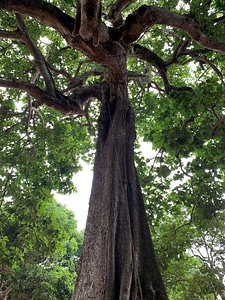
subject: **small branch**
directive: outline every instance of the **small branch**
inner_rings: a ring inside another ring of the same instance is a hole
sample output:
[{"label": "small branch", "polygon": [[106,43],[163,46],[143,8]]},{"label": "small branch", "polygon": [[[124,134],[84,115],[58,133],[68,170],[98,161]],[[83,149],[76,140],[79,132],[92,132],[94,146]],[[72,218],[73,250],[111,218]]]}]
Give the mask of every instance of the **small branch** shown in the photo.
[{"label": "small branch", "polygon": [[217,122],[216,126],[213,128],[212,133],[212,137],[213,139],[216,135],[218,131],[225,123],[225,115],[223,115],[221,119]]},{"label": "small branch", "polygon": [[180,154],[176,155],[176,157],[179,163],[180,168],[183,174],[188,177],[192,180],[193,178],[193,176],[188,174],[183,168],[182,162],[179,156],[179,155]]},{"label": "small branch", "polygon": [[151,87],[159,92],[161,96],[164,95],[165,97],[164,92],[165,92],[164,89],[160,88],[158,84],[154,81],[152,81],[149,83],[149,87]]},{"label": "small branch", "polygon": [[71,81],[72,79],[71,73],[70,75],[66,70],[62,69],[58,69],[48,62],[46,62],[47,67],[51,70],[57,74],[63,75],[64,77]]},{"label": "small branch", "polygon": [[172,276],[177,277],[179,278],[177,280],[173,280],[174,285],[175,284],[183,281],[187,281],[188,279],[183,277],[179,274],[174,272],[166,271],[166,274],[169,274],[171,279]]},{"label": "small branch", "polygon": [[171,59],[176,60],[177,60],[178,57],[180,52],[187,47],[187,46],[189,42],[190,41],[184,40],[182,39],[184,38],[181,38],[177,46],[174,51],[173,58]]},{"label": "small branch", "polygon": [[211,109],[211,111],[214,117],[218,120],[219,120],[219,118],[215,110],[216,105],[214,105]]},{"label": "small branch", "polygon": [[208,262],[208,261],[207,257],[202,256],[202,253],[198,250],[200,249],[196,249],[196,251],[200,254],[196,254],[196,253],[192,248],[191,251],[193,255],[194,256],[200,259],[201,261],[209,263]]},{"label": "small branch", "polygon": [[192,208],[189,221],[179,226],[175,229],[175,237],[178,231],[179,230],[184,227],[186,226],[190,226],[193,220],[193,217],[194,211],[196,207],[195,203]]},{"label": "small branch", "polygon": [[223,79],[223,75],[217,67],[207,59],[208,58],[204,56],[202,57],[196,57],[195,60],[198,61],[208,64],[214,71],[217,74],[221,81],[224,86],[225,84]]},{"label": "small branch", "polygon": [[21,124],[25,123],[26,122],[26,118],[21,118],[21,120],[19,122],[15,123],[12,124],[14,125],[10,125],[12,126],[6,128],[6,129],[2,132],[7,134],[11,132],[15,129],[15,128]]},{"label": "small branch", "polygon": [[134,54],[139,58],[149,63],[155,67],[158,71],[164,83],[165,91],[168,95],[172,89],[173,90],[183,91],[185,90],[191,92],[194,96],[196,95],[194,90],[190,87],[177,87],[170,84],[167,76],[167,72],[166,63],[156,54],[150,50],[144,47],[137,44],[135,44],[134,47]]},{"label": "small branch", "polygon": [[186,129],[189,123],[195,122],[194,121],[196,117],[197,116],[191,116],[188,120],[184,121],[183,125],[183,129]]},{"label": "small branch", "polygon": [[81,75],[79,79],[75,79],[77,78],[75,77],[71,79],[69,84],[67,88],[66,88],[61,92],[66,92],[71,90],[77,87],[82,87],[86,82],[90,76],[103,76],[104,72],[104,70],[91,70],[86,72],[85,72]]},{"label": "small branch", "polygon": [[77,78],[78,75],[82,65],[86,63],[90,63],[92,61],[88,59],[87,59],[83,61],[80,61],[78,64],[78,68],[77,66],[76,72],[74,78]]},{"label": "small branch", "polygon": [[225,16],[224,15],[220,17],[214,19],[213,22],[214,23],[220,24],[221,23],[225,23]]},{"label": "small branch", "polygon": [[168,61],[164,63],[165,65],[165,67],[170,67],[168,66],[175,64],[173,63],[178,63],[178,58],[181,52],[183,52],[186,48],[189,42],[190,41],[184,40],[182,39],[184,38],[180,38],[180,40],[175,49],[173,54],[172,58],[168,60]]},{"label": "small branch", "polygon": [[2,116],[1,115],[1,120],[8,119],[15,117],[22,116],[26,115],[27,109],[27,108],[22,112],[11,112],[7,110],[5,111],[1,110],[0,113]]},{"label": "small branch", "polygon": [[8,298],[9,293],[12,291],[12,285],[9,286],[3,291],[1,287],[0,294],[2,300],[3,298],[3,300]]},{"label": "small branch", "polygon": [[185,86],[181,87],[177,87],[172,85],[169,85],[169,91],[173,90],[180,91],[187,91],[193,94],[193,96],[196,96],[196,92],[190,87],[183,87]]},{"label": "small branch", "polygon": [[0,38],[16,39],[19,39],[19,41],[22,37],[22,35],[19,29],[18,29],[14,31],[10,31],[0,30]]},{"label": "small branch", "polygon": [[187,49],[183,49],[179,52],[178,57],[182,56],[186,56],[187,55],[191,57],[195,57],[201,54],[205,54],[210,52],[212,50],[206,49],[193,49],[195,50]]},{"label": "small branch", "polygon": [[152,172],[155,165],[156,161],[159,156],[160,152],[161,154],[160,160],[161,158],[162,160],[164,150],[166,150],[162,147],[161,147],[156,154],[155,157],[154,157],[149,160],[153,160],[152,166],[151,167],[149,171],[149,177],[151,173]]}]

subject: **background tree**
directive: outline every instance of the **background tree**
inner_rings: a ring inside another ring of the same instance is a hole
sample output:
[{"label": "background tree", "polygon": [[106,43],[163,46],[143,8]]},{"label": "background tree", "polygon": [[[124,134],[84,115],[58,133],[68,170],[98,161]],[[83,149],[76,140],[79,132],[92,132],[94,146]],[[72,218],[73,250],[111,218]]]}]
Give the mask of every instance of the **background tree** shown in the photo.
[{"label": "background tree", "polygon": [[[49,194],[54,190],[65,193],[74,190],[71,181],[73,173],[79,169],[79,158],[88,159],[92,157],[90,149],[95,143],[95,133],[98,129],[93,183],[82,256],[73,299],[167,299],[166,293],[154,252],[134,160],[135,154],[146,203],[147,213],[155,238],[156,248],[159,254],[162,269],[167,266],[161,251],[167,247],[165,254],[178,261],[181,255],[190,247],[193,227],[199,232],[203,232],[224,207],[224,142],[224,83],[223,79],[225,43],[221,39],[221,32],[224,32],[224,7],[221,1],[151,1],[153,6],[141,5],[133,1],[119,1],[115,2],[82,0],[76,5],[71,1],[2,1],[0,2],[1,18],[1,88],[1,124],[2,128],[1,179],[3,204],[10,199],[30,199],[32,194],[39,205],[38,195]],[[136,136],[133,110],[136,116],[136,130],[138,137],[151,142],[157,154],[153,160],[146,162],[133,151]],[[176,244],[172,238],[171,232],[176,236],[186,228],[189,239],[180,236]],[[156,227],[170,229],[162,241]],[[177,185],[171,184],[176,179]],[[170,250],[174,244],[176,249]]]},{"label": "background tree", "polygon": [[56,201],[53,197],[45,197],[44,201],[40,201],[31,206],[29,202],[25,203],[29,199],[23,199],[24,203],[17,203],[17,201],[6,201],[1,208],[1,235],[0,276],[1,287],[0,294],[2,296],[1,300],[12,299],[62,299],[71,299],[73,288],[73,284],[75,277],[75,270],[77,262],[77,256],[80,255],[80,248],[82,244],[82,233],[77,232],[73,213],[60,205]]}]

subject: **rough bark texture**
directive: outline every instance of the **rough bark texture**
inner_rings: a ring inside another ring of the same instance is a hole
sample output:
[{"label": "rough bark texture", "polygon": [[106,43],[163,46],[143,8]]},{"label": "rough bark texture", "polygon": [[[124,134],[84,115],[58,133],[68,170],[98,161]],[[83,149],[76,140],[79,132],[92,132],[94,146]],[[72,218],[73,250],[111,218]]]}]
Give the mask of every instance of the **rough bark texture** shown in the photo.
[{"label": "rough bark texture", "polygon": [[128,100],[126,84],[126,76],[123,82],[118,83],[113,77],[110,86],[110,93],[104,97],[99,122],[99,129],[95,162],[93,184],[88,215],[83,252],[78,272],[78,276],[73,300],[95,299],[102,300],[118,299],[123,300],[130,299],[163,300],[167,299],[164,285],[157,264],[152,242],[149,231],[143,200],[134,162],[134,146],[135,134],[133,110]]}]

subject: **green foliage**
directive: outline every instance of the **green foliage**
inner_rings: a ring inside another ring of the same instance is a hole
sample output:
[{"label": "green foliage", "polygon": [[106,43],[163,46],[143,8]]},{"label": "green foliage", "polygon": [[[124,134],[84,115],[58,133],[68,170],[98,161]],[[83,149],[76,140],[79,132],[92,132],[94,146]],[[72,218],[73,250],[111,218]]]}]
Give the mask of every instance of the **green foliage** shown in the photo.
[{"label": "green foliage", "polygon": [[83,234],[77,232],[73,213],[57,203],[52,196],[45,197],[37,205],[33,204],[21,207],[15,201],[7,201],[2,207],[0,229],[1,233],[0,240],[1,249],[0,254],[0,281],[3,287],[11,286],[13,290],[9,293],[11,298],[17,297],[21,300],[26,299],[30,297],[34,299],[71,299],[73,289],[77,260],[80,255],[81,247],[83,238]]},{"label": "green foliage", "polygon": [[[170,82],[176,86],[188,86],[193,88],[196,94],[185,90],[181,91],[173,90],[167,95],[150,88],[148,83],[143,83],[141,88],[136,85],[131,88],[136,115],[136,126],[138,134],[148,146],[149,153],[147,157],[140,156],[141,152],[137,153],[136,161],[143,190],[149,222],[160,264],[170,299],[205,299],[209,300],[224,294],[224,286],[222,273],[224,272],[224,258],[217,253],[224,255],[224,241],[219,238],[221,234],[219,222],[224,222],[224,210],[225,206],[224,195],[224,126],[220,126],[214,137],[213,131],[224,113],[225,101],[225,89],[222,74],[224,74],[224,55],[208,52],[203,55],[213,64],[206,63],[202,65],[195,61],[188,64],[188,57],[182,57],[178,60],[180,64],[169,67],[167,72]],[[191,11],[185,10],[185,4],[179,8],[184,14],[194,11],[203,31],[210,36],[217,39],[221,39],[219,32],[224,32],[224,22],[215,28],[211,21],[220,16],[223,8],[216,1],[212,1],[210,14],[207,6],[203,11],[204,1],[186,1]],[[151,31],[151,35],[143,37],[142,42],[161,57],[165,61],[169,60],[182,33],[175,30],[171,34],[160,26],[156,26]],[[153,68],[150,76],[151,80],[161,87],[162,82]],[[213,264],[209,257],[205,257],[206,249],[213,252]],[[199,50],[199,46],[189,41],[190,49]],[[170,8],[175,7],[176,2],[168,1],[165,5]],[[192,249],[200,249],[203,256],[198,253]],[[207,244],[201,239],[208,236]],[[146,69],[143,63],[142,72]],[[212,240],[216,243],[212,248]],[[138,101],[135,93],[139,94]]]},{"label": "green foliage", "polygon": [[[182,31],[159,25],[155,25],[139,39],[138,43],[156,53],[166,64],[166,74],[170,84],[181,89],[172,88],[166,95],[163,80],[156,67],[136,57],[131,46],[127,64],[128,70],[138,76],[129,78],[129,95],[136,114],[136,128],[138,140],[136,154],[136,162],[145,200],[147,214],[162,271],[171,299],[212,299],[224,293],[223,277],[224,271],[224,250],[225,166],[225,125],[217,126],[224,116],[225,102],[225,90],[224,77],[225,71],[224,54],[205,50],[194,42]],[[0,89],[0,254],[0,266],[3,270],[1,280],[13,283],[12,298],[20,292],[23,284],[21,300],[29,296],[35,299],[63,299],[70,299],[75,268],[80,255],[83,233],[76,232],[72,214],[62,207],[56,204],[52,196],[52,190],[65,194],[73,192],[75,188],[72,181],[73,174],[81,170],[80,160],[93,161],[99,104],[93,101],[90,105],[88,118],[65,117],[52,109],[42,106],[35,99],[31,99],[23,92],[11,89]],[[103,75],[89,75],[85,81],[83,76],[94,70],[101,71],[103,67],[88,60],[83,54],[68,47],[64,39],[52,29],[34,19],[26,17],[25,22],[30,35],[51,66],[51,71],[57,90],[65,91],[73,77],[82,87],[106,79]],[[190,1],[162,0],[151,1],[151,5],[156,5],[194,18],[199,22],[201,30],[208,36],[217,40],[224,39],[225,25],[221,20],[224,16],[224,0],[205,1],[195,0]],[[35,63],[26,46],[19,40],[0,39],[0,68],[1,78],[16,79],[29,82],[37,72]],[[0,11],[0,27],[11,32],[17,28],[15,14]],[[71,0],[63,1],[55,0],[50,2],[74,17],[76,13],[75,2]],[[174,54],[180,41],[186,41],[187,46],[181,54],[171,63],[174,58]],[[125,10],[124,17],[141,5],[150,1],[137,1]],[[143,140],[149,147],[149,156],[143,157],[139,147]],[[196,249],[210,250],[213,255],[213,260],[198,253]],[[104,14],[108,12],[111,1],[103,1],[102,8]],[[39,73],[35,84],[44,89],[44,82]],[[29,110],[29,104],[31,100],[35,110]],[[64,93],[69,96],[70,91]]]}]

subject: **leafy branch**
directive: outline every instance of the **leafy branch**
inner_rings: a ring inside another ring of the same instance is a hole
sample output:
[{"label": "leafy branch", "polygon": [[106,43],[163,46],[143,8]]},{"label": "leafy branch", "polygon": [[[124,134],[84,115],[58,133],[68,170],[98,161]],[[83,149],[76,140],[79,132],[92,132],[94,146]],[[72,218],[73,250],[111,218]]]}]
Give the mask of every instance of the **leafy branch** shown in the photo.
[{"label": "leafy branch", "polygon": [[30,52],[34,58],[36,64],[45,82],[46,88],[51,95],[55,97],[56,95],[56,91],[54,81],[48,69],[44,56],[43,56],[38,48],[35,43],[30,36],[26,28],[22,17],[20,14],[16,13],[16,18],[19,29],[21,32],[21,38]]},{"label": "leafy branch", "polygon": [[101,99],[101,85],[95,84],[91,86],[78,89],[75,90],[73,94],[69,97],[63,95],[60,91],[56,91],[56,96],[49,95],[47,91],[44,91],[35,85],[29,82],[24,82],[15,80],[7,79],[0,79],[0,86],[3,87],[17,89],[24,91],[30,94],[34,98],[38,100],[40,104],[44,104],[49,107],[53,108],[65,115],[83,115],[83,105],[89,100],[93,98]]},{"label": "leafy branch", "polygon": [[134,47],[134,54],[139,58],[147,62],[155,67],[158,71],[164,83],[166,93],[169,94],[171,90],[175,90],[182,91],[186,90],[194,94],[195,96],[195,92],[192,88],[188,87],[177,87],[170,84],[167,75],[167,65],[159,56],[149,49],[146,48],[137,44],[135,44]]},{"label": "leafy branch", "polygon": [[125,45],[130,45],[136,41],[146,30],[156,24],[167,25],[181,30],[186,33],[197,43],[203,47],[211,50],[218,51],[224,53],[225,51],[225,42],[220,41],[211,39],[202,32],[200,28],[200,24],[193,18],[186,15],[182,15],[159,7],[143,5],[137,10],[133,14],[129,15],[125,21],[124,25],[118,29],[118,34]]}]

